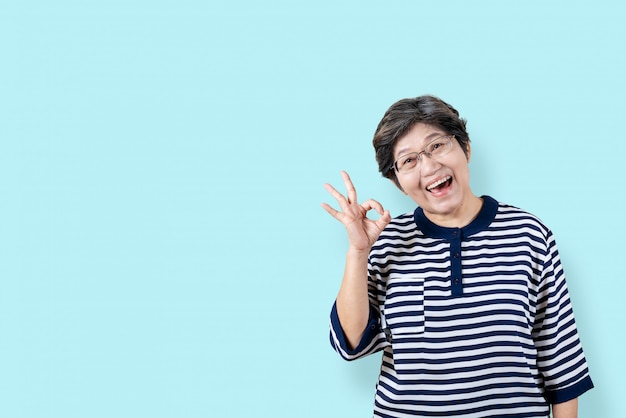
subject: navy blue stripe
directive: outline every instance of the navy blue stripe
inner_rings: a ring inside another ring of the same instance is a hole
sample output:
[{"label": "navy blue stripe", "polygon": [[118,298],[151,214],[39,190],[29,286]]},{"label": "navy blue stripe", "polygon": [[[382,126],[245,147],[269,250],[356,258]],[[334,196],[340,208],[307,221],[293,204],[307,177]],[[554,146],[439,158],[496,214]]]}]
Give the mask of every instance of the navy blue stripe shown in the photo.
[{"label": "navy blue stripe", "polygon": [[[535,216],[484,196],[484,205],[478,217],[465,228],[441,228],[429,221],[420,210],[393,219],[372,249],[369,259],[369,296],[374,312],[382,311],[390,334],[388,339],[379,327],[368,331],[360,344],[361,350],[346,350],[338,321],[331,321],[333,344],[342,356],[352,359],[384,349],[381,373],[376,395],[375,416],[392,417],[403,415],[461,417],[473,414],[483,417],[530,416],[547,417],[549,409],[546,400],[561,399],[575,393],[579,395],[589,388],[588,371],[576,329],[560,259],[552,233]],[[462,394],[460,401],[451,402],[441,397]],[[492,406],[479,406],[480,401],[494,402]],[[416,391],[406,385],[419,385],[423,390]],[[554,387],[544,387],[547,381],[556,383]],[[387,381],[396,383],[397,389],[390,388]],[[386,400],[391,406],[382,405],[378,400]],[[441,412],[427,411],[434,408],[441,408]],[[475,396],[485,390],[489,395]]]}]

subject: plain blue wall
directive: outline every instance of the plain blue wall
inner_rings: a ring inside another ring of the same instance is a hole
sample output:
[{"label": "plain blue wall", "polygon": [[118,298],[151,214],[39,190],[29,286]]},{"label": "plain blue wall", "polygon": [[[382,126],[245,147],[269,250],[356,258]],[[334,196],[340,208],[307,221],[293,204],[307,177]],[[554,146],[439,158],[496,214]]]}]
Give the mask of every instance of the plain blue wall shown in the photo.
[{"label": "plain blue wall", "polygon": [[20,418],[61,417],[370,417],[379,356],[347,364],[328,345],[328,313],[340,283],[346,246],[343,228],[318,206],[329,199],[321,184],[331,182],[340,187],[339,170],[349,170],[362,198],[376,197],[396,215],[413,209],[413,203],[377,174],[370,137],[384,111],[397,99],[431,92],[452,103],[467,120],[473,142],[472,181],[474,191],[525,208],[542,218],[555,232],[564,262],[581,336],[596,388],[581,398],[580,417],[620,418],[624,388],[624,272],[624,129],[626,9],[620,1],[315,1],[60,1],[3,2],[0,6],[0,364],[0,416]]}]

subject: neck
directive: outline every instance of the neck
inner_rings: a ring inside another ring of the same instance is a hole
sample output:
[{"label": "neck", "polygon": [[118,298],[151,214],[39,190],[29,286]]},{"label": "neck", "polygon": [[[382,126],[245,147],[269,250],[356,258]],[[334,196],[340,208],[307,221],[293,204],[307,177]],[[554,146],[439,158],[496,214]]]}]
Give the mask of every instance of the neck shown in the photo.
[{"label": "neck", "polygon": [[466,226],[472,222],[478,215],[483,205],[483,199],[473,195],[462,204],[454,213],[446,214],[434,214],[424,211],[424,215],[432,222],[442,227],[455,228],[461,228]]}]

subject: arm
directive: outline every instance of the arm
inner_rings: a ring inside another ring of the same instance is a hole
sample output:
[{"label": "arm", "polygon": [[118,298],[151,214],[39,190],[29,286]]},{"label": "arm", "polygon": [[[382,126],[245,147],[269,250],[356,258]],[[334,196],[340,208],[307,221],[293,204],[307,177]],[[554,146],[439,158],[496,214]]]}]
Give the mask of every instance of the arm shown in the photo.
[{"label": "arm", "polygon": [[349,347],[353,349],[358,345],[365,331],[369,316],[369,306],[367,276],[367,262],[369,251],[349,248],[346,258],[346,264],[343,279],[336,299],[337,313]]},{"label": "arm", "polygon": [[[336,302],[338,316],[348,344],[351,348],[355,348],[361,340],[368,322],[370,310],[368,296],[367,267],[369,251],[382,231],[391,219],[389,211],[384,210],[381,204],[374,200],[368,200],[361,204],[358,203],[356,191],[347,172],[341,172],[347,192],[347,197],[338,192],[330,183],[325,185],[326,190],[336,199],[342,211],[336,210],[326,203],[322,204],[323,208],[332,216],[344,225],[348,234],[349,246],[346,257],[346,263],[343,278]],[[375,210],[382,216],[377,220],[368,219],[366,215],[371,210]]]},{"label": "arm", "polygon": [[553,418],[577,418],[578,414],[578,398],[573,399],[566,402],[555,404],[552,405],[552,410]]},{"label": "arm", "polygon": [[[553,405],[554,414],[570,411],[578,403],[570,403],[588,390],[594,387],[589,372],[578,333],[566,281],[555,240],[553,234],[548,230],[546,236],[546,252],[544,256],[537,296],[535,322],[533,332],[533,337],[537,353],[537,365],[544,381],[545,396],[549,403]],[[561,415],[567,418],[571,415]]]}]

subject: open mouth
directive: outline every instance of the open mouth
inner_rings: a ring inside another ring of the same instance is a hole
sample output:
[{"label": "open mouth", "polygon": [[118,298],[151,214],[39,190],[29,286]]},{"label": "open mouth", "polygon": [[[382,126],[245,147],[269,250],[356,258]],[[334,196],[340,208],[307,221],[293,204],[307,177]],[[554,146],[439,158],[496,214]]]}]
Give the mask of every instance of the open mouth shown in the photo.
[{"label": "open mouth", "polygon": [[452,181],[452,177],[450,176],[446,176],[428,185],[426,188],[429,192],[435,192],[450,186]]}]

